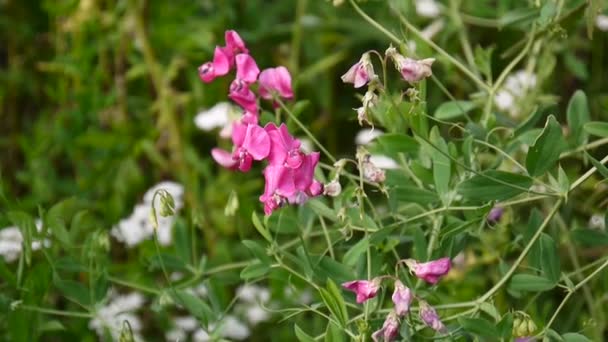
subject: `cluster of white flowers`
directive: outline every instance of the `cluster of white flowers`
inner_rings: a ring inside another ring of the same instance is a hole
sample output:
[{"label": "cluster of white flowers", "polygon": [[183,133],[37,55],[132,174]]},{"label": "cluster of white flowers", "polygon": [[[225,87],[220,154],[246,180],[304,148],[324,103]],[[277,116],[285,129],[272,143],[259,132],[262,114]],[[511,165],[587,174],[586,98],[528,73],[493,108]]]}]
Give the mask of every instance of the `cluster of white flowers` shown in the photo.
[{"label": "cluster of white flowers", "polygon": [[440,15],[441,9],[438,3],[434,0],[416,0],[414,4],[415,4],[416,13],[421,17],[434,18],[438,17]]},{"label": "cluster of white flowers", "polygon": [[110,334],[113,340],[118,341],[122,331],[125,326],[125,322],[128,322],[136,342],[142,340],[139,334],[142,328],[141,320],[136,316],[134,312],[141,308],[145,302],[145,298],[142,294],[135,292],[125,295],[118,295],[110,291],[109,300],[105,306],[99,307],[95,311],[93,319],[89,323],[89,328],[95,330],[101,340],[107,331]]},{"label": "cluster of white flowers", "polygon": [[[355,138],[355,143],[362,146],[369,145],[372,141],[378,137],[383,135],[385,133],[381,130],[376,128],[372,129],[365,128],[359,131]],[[371,154],[369,161],[377,167],[381,169],[397,169],[399,166],[396,161],[389,157],[384,155],[376,154]]]},{"label": "cluster of white flowers", "polygon": [[[0,230],[0,255],[2,255],[6,262],[13,262],[19,258],[23,250],[23,236],[21,230],[15,226],[9,226],[11,227],[6,227]],[[50,246],[50,241],[46,239],[42,241],[34,240],[31,246],[32,250],[38,250],[41,248]],[[42,228],[42,221],[38,219],[35,222],[37,232],[40,232]]]},{"label": "cluster of white flowers", "polygon": [[536,86],[537,80],[535,75],[524,70],[520,70],[507,77],[503,86],[496,94],[494,100],[497,108],[502,111],[508,112],[513,117],[517,117],[521,111],[517,104],[527,95],[528,91]]},{"label": "cluster of white flowers", "polygon": [[[184,189],[182,185],[171,181],[164,181],[154,186],[145,193],[142,203],[136,205],[132,214],[128,217],[122,220],[113,228],[111,233],[117,240],[125,243],[129,247],[133,247],[145,240],[151,238],[154,234],[154,227],[151,222],[152,200],[156,191],[160,189],[166,190],[174,199],[176,212],[183,207],[183,199]],[[161,203],[158,195],[154,204],[157,211],[158,227],[157,231],[159,243],[164,246],[172,244],[172,228],[175,220],[175,216],[161,217],[158,213]]]}]

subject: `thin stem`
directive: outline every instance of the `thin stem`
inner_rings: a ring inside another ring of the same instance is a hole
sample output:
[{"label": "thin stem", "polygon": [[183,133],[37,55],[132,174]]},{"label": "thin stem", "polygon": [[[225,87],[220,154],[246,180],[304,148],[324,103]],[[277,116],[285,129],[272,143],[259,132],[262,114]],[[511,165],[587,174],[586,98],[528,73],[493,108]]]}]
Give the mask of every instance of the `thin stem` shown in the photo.
[{"label": "thin stem", "polygon": [[[571,185],[570,190],[571,191],[577,187],[581,184],[591,176],[598,170],[594,167],[592,167],[592,168],[585,173],[585,174],[580,177]],[[608,156],[605,156],[600,162],[600,164],[605,164],[608,160]]]},{"label": "thin stem", "polygon": [[42,308],[34,306],[26,305],[19,305],[17,309],[20,309],[48,314],[62,316],[81,318],[89,318],[87,319],[93,318],[93,315],[90,313],[70,311],[57,310],[53,309]]},{"label": "thin stem", "polygon": [[577,153],[596,148],[597,147],[601,146],[608,143],[608,138],[604,138],[597,140],[588,144],[583,145],[573,150],[565,152],[560,155],[560,159],[563,158],[573,155]]},{"label": "thin stem", "polygon": [[373,26],[383,33],[390,39],[397,44],[401,44],[402,42],[401,40],[373,19],[366,14],[355,2],[354,0],[350,0],[350,2],[353,7],[358,14],[365,20]]},{"label": "thin stem", "polygon": [[125,280],[112,276],[108,276],[108,280],[116,284],[130,288],[149,293],[154,294],[158,294],[162,293],[159,290],[139,284],[135,283]]},{"label": "thin stem", "polygon": [[319,217],[323,231],[327,244],[329,253],[332,259],[335,259],[335,256],[331,239],[328,232],[327,227],[324,220],[322,216],[319,216]]},{"label": "thin stem", "polygon": [[511,267],[507,272],[495,285],[476,301],[479,304],[483,303],[497,292],[509,279],[517,269],[528,253],[534,244],[538,239],[549,224],[551,220],[561,206],[564,200],[561,197],[555,204],[541,225],[525,247],[521,253]]}]

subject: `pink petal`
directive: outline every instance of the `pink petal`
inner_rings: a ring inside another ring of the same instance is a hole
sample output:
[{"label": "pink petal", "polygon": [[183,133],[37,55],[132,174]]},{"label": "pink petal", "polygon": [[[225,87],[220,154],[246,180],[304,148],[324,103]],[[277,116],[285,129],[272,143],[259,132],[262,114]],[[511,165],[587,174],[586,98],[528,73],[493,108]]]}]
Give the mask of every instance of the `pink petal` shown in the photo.
[{"label": "pink petal", "polygon": [[214,80],[216,76],[214,69],[213,63],[212,62],[208,62],[201,65],[198,69],[199,77],[203,82],[208,83]]},{"label": "pink petal", "polygon": [[226,168],[233,169],[234,169],[237,164],[237,161],[232,158],[232,154],[224,150],[217,148],[213,148],[211,151],[212,156],[215,161],[222,166]]},{"label": "pink petal", "polygon": [[248,125],[247,132],[243,145],[255,160],[261,160],[267,157],[269,153],[270,149],[270,139],[266,131],[262,127],[255,125]]},{"label": "pink petal", "polygon": [[248,153],[247,153],[241,158],[240,158],[238,167],[240,171],[244,172],[248,172],[251,169],[253,160],[252,156]]},{"label": "pink petal", "polygon": [[246,47],[244,42],[236,31],[232,30],[227,30],[225,33],[225,38],[226,46],[232,50],[233,51],[238,52],[247,53],[249,52],[247,48]]},{"label": "pink petal", "polygon": [[233,122],[232,133],[232,138],[233,144],[238,147],[244,146],[243,145],[247,133],[247,129],[248,125],[237,122]]},{"label": "pink petal", "polygon": [[345,74],[341,76],[342,81],[345,83],[353,83],[354,85],[356,74],[358,69],[361,68],[361,63],[360,61],[355,64],[349,68],[349,69]]},{"label": "pink petal", "polygon": [[260,86],[259,90],[260,96],[266,99],[272,99],[272,92],[276,92],[278,96],[288,99],[293,98],[293,92],[291,84],[291,76],[286,68],[282,66],[279,67],[266,69],[262,71],[259,77]]},{"label": "pink petal", "polygon": [[213,63],[214,71],[216,76],[222,76],[227,74],[230,70],[230,60],[229,58],[220,47],[216,47],[215,49]]},{"label": "pink petal", "polygon": [[246,54],[237,54],[236,57],[236,66],[237,70],[236,75],[237,79],[239,79],[247,83],[254,83],[257,79],[258,75],[260,71],[254,59],[250,55]]},{"label": "pink petal", "polygon": [[355,76],[354,85],[355,88],[359,88],[365,85],[369,80],[369,76],[366,71],[365,68],[361,67],[360,68],[356,70]]}]

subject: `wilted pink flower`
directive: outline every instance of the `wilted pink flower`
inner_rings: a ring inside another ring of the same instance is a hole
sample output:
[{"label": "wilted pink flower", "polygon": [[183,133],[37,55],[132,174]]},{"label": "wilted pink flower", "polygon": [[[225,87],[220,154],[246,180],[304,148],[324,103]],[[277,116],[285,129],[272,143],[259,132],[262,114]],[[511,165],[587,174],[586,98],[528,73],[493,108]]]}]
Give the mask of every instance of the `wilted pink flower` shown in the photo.
[{"label": "wilted pink flower", "polygon": [[226,55],[224,51],[220,47],[216,47],[214,53],[214,57],[212,62],[208,62],[202,65],[198,68],[199,76],[203,82],[208,83],[214,80],[216,77],[225,75],[229,72],[230,68],[230,57]]},{"label": "wilted pink flower", "polygon": [[381,278],[375,278],[370,281],[366,280],[358,280],[347,282],[342,284],[342,287],[355,293],[357,303],[362,303],[371,298],[375,297],[380,287],[381,282]]},{"label": "wilted pink flower", "polygon": [[385,181],[386,178],[385,171],[379,168],[369,160],[369,157],[362,162],[363,173],[363,177],[369,181],[377,183],[381,183]]},{"label": "wilted pink flower", "polygon": [[496,206],[492,208],[486,218],[488,222],[492,224],[496,224],[501,218],[504,212],[504,208]]},{"label": "wilted pink flower", "polygon": [[382,328],[373,333],[372,336],[373,341],[377,342],[381,341],[388,342],[393,341],[397,337],[399,330],[399,321],[397,316],[394,312],[390,312],[387,316],[383,324]]},{"label": "wilted pink flower", "polygon": [[411,259],[406,259],[405,262],[410,269],[417,277],[426,281],[432,284],[436,284],[442,276],[448,273],[451,267],[451,262],[450,258],[447,257],[423,263],[419,263],[415,260]]},{"label": "wilted pink flower", "polygon": [[264,171],[265,181],[265,190],[263,195],[259,198],[262,203],[264,203],[264,211],[266,215],[270,215],[275,210],[287,203],[289,197],[293,196],[296,192],[292,174],[290,170],[281,165],[268,165]]},{"label": "wilted pink flower", "polygon": [[442,333],[446,333],[447,331],[446,327],[441,321],[439,317],[434,308],[430,306],[426,301],[420,300],[419,303],[419,314],[422,321],[429,327],[438,332]]},{"label": "wilted pink flower", "polygon": [[411,290],[403,284],[400,280],[396,280],[394,287],[394,292],[392,296],[392,300],[395,306],[395,311],[398,316],[402,316],[408,313],[410,308],[411,303],[413,299],[413,295]]},{"label": "wilted pink flower", "polygon": [[344,83],[352,83],[355,88],[359,88],[363,86],[369,82],[376,77],[374,72],[373,65],[370,58],[369,53],[364,53],[359,61],[350,68],[341,78]]},{"label": "wilted pink flower", "polygon": [[271,150],[268,159],[270,164],[283,165],[286,167],[293,169],[299,168],[303,161],[305,155],[300,151],[301,142],[297,139],[293,138],[288,131],[287,126],[283,123],[278,129],[274,123],[270,123],[265,126],[265,129],[268,133],[272,142]]},{"label": "wilted pink flower", "polygon": [[233,126],[232,139],[235,146],[232,158],[238,163],[238,169],[244,172],[249,171],[253,160],[262,160],[268,156],[271,144],[269,136],[263,128],[259,126],[250,124],[234,123]]},{"label": "wilted pink flower", "polygon": [[407,58],[398,53],[394,47],[391,47],[386,51],[386,55],[392,59],[395,66],[405,80],[410,83],[415,83],[432,75],[431,67],[435,60],[434,58],[429,58],[420,60],[416,60],[409,58]]},{"label": "wilted pink flower", "polygon": [[275,93],[282,98],[289,99],[293,98],[293,92],[291,82],[291,77],[289,72],[284,66],[278,66],[280,67],[266,69],[261,72],[259,76],[259,81],[260,85],[259,89],[259,93],[262,98],[269,99],[273,99],[272,93]]}]

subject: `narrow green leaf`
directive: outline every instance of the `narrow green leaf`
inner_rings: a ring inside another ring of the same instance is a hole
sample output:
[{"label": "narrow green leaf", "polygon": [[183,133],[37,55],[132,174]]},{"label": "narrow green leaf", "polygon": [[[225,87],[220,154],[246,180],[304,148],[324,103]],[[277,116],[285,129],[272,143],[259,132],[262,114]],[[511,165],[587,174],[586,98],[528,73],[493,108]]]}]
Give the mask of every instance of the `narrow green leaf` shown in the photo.
[{"label": "narrow green leaf", "polygon": [[206,323],[214,318],[213,312],[207,303],[206,303],[198,297],[184,290],[170,289],[170,294],[173,299],[176,303],[181,305],[191,314],[195,317]]},{"label": "narrow green leaf", "polygon": [[568,178],[568,177],[563,169],[560,164],[558,171],[558,183],[560,191],[563,195],[567,195],[570,189],[570,182]]},{"label": "narrow green leaf", "polygon": [[338,221],[338,218],[336,214],[333,209],[330,208],[322,201],[318,199],[310,199],[307,203],[308,206],[317,214],[332,221]]},{"label": "narrow green leaf", "polygon": [[513,320],[513,316],[510,312],[506,314],[505,314],[498,324],[497,327],[498,332],[500,337],[506,340],[512,335]]},{"label": "narrow green leaf", "polygon": [[294,329],[296,337],[300,342],[315,342],[315,339],[311,336],[306,333],[296,324],[294,324]]},{"label": "narrow green leaf", "polygon": [[498,339],[499,335],[496,329],[496,325],[484,319],[480,318],[465,318],[461,317],[458,320],[464,330],[485,337],[494,338]]},{"label": "narrow green leaf", "polygon": [[343,333],[344,329],[338,326],[332,322],[328,322],[328,324],[325,336],[325,342],[344,342],[345,340],[344,331]]},{"label": "narrow green leaf", "polygon": [[553,115],[550,115],[547,119],[544,129],[537,138],[533,146],[530,147],[526,160],[526,168],[531,176],[537,176],[541,175],[552,167],[559,158],[560,154],[565,150],[566,146],[563,139],[562,132],[562,128]]},{"label": "narrow green leaf", "polygon": [[518,291],[542,292],[552,289],[556,286],[556,283],[544,277],[539,276],[530,274],[517,274],[512,277],[509,287],[511,290]]},{"label": "narrow green leaf", "polygon": [[577,333],[565,333],[567,334],[563,334],[562,337],[565,342],[591,342],[592,340],[581,334]]},{"label": "narrow green leaf", "polygon": [[608,167],[607,167],[599,161],[587,153],[586,154],[586,155],[590,160],[593,165],[604,178],[608,178]]},{"label": "narrow green leaf", "polygon": [[252,222],[257,231],[269,242],[272,242],[272,238],[269,232],[262,223],[255,212],[252,212]]},{"label": "narrow green leaf", "polygon": [[428,190],[419,188],[415,185],[403,184],[405,185],[396,186],[391,189],[389,198],[394,198],[396,201],[404,203],[416,203],[424,205],[435,203],[439,201],[439,198],[436,193]]},{"label": "narrow green leaf", "polygon": [[433,174],[435,187],[443,202],[447,204],[449,200],[447,197],[449,190],[449,183],[451,175],[451,166],[449,157],[447,156],[448,152],[448,147],[445,141],[441,136],[436,125],[431,130],[429,139],[436,148],[431,148],[430,152],[433,163]]},{"label": "narrow green leaf", "polygon": [[470,101],[449,101],[442,104],[435,110],[434,115],[435,118],[443,120],[453,119],[462,116],[470,111],[476,107],[474,103]]},{"label": "narrow green leaf", "polygon": [[460,184],[458,188],[460,193],[467,199],[472,201],[481,202],[495,200],[502,201],[523,193],[532,185],[533,181],[531,177],[497,170],[492,170],[481,173],[481,175],[476,175]]},{"label": "narrow green leaf", "polygon": [[269,266],[258,261],[255,261],[247,266],[241,271],[240,275],[241,279],[247,280],[260,277],[268,273],[270,269],[270,267]]},{"label": "narrow green leaf", "polygon": [[342,260],[344,264],[350,267],[354,267],[363,253],[365,253],[369,245],[369,238],[365,238],[360,240],[347,251],[344,255]]},{"label": "narrow green leaf", "polygon": [[592,121],[594,122],[589,122],[584,125],[584,130],[590,134],[601,137],[608,137],[608,122],[604,122]]},{"label": "narrow green leaf", "polygon": [[265,248],[259,243],[255,241],[249,240],[243,240],[242,242],[251,252],[260,262],[264,264],[269,265],[273,262],[272,261],[266,252]]},{"label": "narrow green leaf", "polygon": [[584,125],[589,122],[590,118],[587,98],[585,94],[582,90],[577,90],[570,99],[567,111],[567,117],[573,144],[575,146],[579,146],[586,143],[587,139],[587,134],[584,130]]},{"label": "narrow green leaf", "polygon": [[336,304],[337,313],[339,316],[339,321],[342,323],[343,327],[346,327],[349,318],[348,313],[344,299],[342,293],[338,287],[332,279],[328,279],[326,287],[330,295],[333,297]]},{"label": "narrow green leaf", "polygon": [[369,149],[371,153],[386,155],[393,158],[398,158],[399,154],[403,153],[406,154],[414,154],[418,153],[419,147],[419,143],[412,137],[404,134],[394,133],[388,133],[380,136],[375,139]]},{"label": "narrow green leaf", "polygon": [[411,230],[413,231],[414,247],[414,254],[417,260],[428,260],[427,249],[427,241],[425,235],[420,227],[415,227]]},{"label": "narrow green leaf", "polygon": [[576,242],[584,246],[591,247],[608,246],[608,234],[605,232],[596,230],[588,229],[576,229],[571,231],[571,235]]}]

